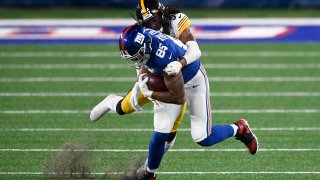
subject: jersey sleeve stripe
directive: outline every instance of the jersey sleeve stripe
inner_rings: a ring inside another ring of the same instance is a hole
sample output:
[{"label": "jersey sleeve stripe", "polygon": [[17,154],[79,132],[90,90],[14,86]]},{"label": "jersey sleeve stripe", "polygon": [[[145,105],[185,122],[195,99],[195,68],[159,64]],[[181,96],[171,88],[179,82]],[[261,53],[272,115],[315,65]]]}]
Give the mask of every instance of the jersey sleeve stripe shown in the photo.
[{"label": "jersey sleeve stripe", "polygon": [[190,21],[188,18],[187,21],[183,24],[181,28],[180,27],[178,31],[179,35],[180,37],[180,35],[184,30],[190,26]]},{"label": "jersey sleeve stripe", "polygon": [[180,29],[185,23],[186,22],[190,19],[186,18],[180,25],[179,27],[178,25],[178,29]]},{"label": "jersey sleeve stripe", "polygon": [[178,30],[180,28],[181,24],[183,24],[186,20],[187,19],[189,18],[186,16],[184,16],[178,24],[177,27],[178,25]]}]

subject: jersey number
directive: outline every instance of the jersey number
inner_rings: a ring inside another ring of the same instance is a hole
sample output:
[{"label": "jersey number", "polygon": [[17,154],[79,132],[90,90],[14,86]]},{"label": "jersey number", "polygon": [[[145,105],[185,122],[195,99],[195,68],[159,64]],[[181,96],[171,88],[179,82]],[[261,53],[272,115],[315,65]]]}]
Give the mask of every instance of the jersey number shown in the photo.
[{"label": "jersey number", "polygon": [[165,56],[165,52],[168,48],[167,47],[162,45],[162,43],[159,44],[159,48],[156,52],[156,55],[161,58],[163,58]]}]

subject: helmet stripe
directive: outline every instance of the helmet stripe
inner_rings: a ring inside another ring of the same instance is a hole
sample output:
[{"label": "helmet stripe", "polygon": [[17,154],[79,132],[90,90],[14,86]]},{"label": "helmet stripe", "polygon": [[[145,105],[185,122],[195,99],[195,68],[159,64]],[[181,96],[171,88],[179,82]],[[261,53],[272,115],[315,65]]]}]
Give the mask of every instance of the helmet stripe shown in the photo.
[{"label": "helmet stripe", "polygon": [[124,40],[128,32],[134,25],[132,25],[128,27],[124,30],[122,37],[121,44],[121,49],[124,55],[125,51],[124,42]]},{"label": "helmet stripe", "polygon": [[147,16],[147,11],[145,7],[144,0],[140,0],[140,3],[144,16]]}]

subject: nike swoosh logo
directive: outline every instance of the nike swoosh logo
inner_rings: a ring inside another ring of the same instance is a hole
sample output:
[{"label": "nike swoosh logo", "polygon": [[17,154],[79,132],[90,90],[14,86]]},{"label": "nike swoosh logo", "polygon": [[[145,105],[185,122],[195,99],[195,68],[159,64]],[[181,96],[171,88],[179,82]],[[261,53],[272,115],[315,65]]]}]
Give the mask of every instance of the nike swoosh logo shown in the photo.
[{"label": "nike swoosh logo", "polygon": [[199,86],[200,85],[193,85],[192,88],[195,88]]}]

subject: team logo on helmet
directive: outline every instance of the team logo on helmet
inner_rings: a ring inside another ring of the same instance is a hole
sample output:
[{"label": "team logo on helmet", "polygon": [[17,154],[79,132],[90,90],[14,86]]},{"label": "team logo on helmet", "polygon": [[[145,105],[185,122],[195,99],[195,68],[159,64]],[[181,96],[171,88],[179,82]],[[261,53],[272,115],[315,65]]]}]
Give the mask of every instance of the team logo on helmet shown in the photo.
[{"label": "team logo on helmet", "polygon": [[135,42],[137,42],[142,45],[143,41],[144,41],[145,37],[144,35],[138,32],[136,37],[134,41]]},{"label": "team logo on helmet", "polygon": [[149,54],[151,50],[151,42],[152,40],[150,34],[146,33],[144,28],[140,25],[135,24],[126,28],[120,36],[119,41],[119,45],[121,56],[121,57],[129,63],[131,62],[131,66],[136,68],[140,68],[142,66],[149,60],[150,56]]}]

